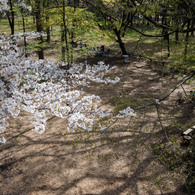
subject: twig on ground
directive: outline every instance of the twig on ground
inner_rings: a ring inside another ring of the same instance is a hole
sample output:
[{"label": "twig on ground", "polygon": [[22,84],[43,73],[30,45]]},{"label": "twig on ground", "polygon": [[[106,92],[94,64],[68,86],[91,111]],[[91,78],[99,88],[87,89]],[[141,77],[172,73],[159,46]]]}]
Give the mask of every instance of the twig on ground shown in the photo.
[{"label": "twig on ground", "polygon": [[[164,98],[159,99],[159,102],[161,102],[168,98],[173,92],[187,81],[193,77],[194,76],[194,72],[193,74],[189,76],[186,78],[185,77],[182,79],[180,80],[184,80],[183,81],[176,85],[168,94],[163,97]],[[150,106],[156,105],[156,102],[154,102],[140,107],[134,108],[134,110],[140,110],[146,108]]]},{"label": "twig on ground", "polygon": [[181,86],[183,90],[186,97],[187,97],[186,91],[185,90],[182,84],[181,85]]}]

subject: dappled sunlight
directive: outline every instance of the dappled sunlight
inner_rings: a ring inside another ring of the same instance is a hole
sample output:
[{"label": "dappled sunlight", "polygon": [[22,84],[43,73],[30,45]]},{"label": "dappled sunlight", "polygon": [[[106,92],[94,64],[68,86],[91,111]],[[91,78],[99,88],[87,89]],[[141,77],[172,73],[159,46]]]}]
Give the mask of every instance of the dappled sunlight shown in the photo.
[{"label": "dappled sunlight", "polygon": [[[102,121],[103,126],[110,127],[104,131],[94,130],[90,132],[79,131],[74,133],[66,133],[67,121],[54,116],[48,120],[45,134],[40,136],[34,133],[28,127],[28,114],[22,112],[17,118],[11,121],[6,134],[9,141],[8,143],[0,147],[1,154],[0,177],[2,181],[3,190],[1,194],[9,193],[32,194],[100,194],[148,194],[152,193],[157,194],[175,191],[182,194],[177,188],[184,183],[180,172],[173,173],[167,171],[161,162],[157,160],[152,152],[151,147],[156,149],[158,141],[166,146],[166,138],[162,139],[164,133],[159,123],[155,107],[149,107],[136,112],[137,117],[126,117],[115,122],[111,117]],[[122,81],[116,85],[114,90],[108,86],[103,88],[96,86],[87,90],[87,93],[95,94],[101,97],[106,107],[110,105],[114,111],[117,107],[124,108],[129,105],[135,109],[139,105],[144,105],[155,100],[162,92],[162,96],[168,91],[166,90],[177,83],[175,79],[166,82],[166,78],[159,78],[158,74],[150,68],[147,63],[134,60],[126,67],[119,67],[113,71],[114,76],[122,74]],[[175,100],[175,95],[164,103],[161,112],[161,118],[165,129],[170,129],[169,124],[169,120],[176,120],[174,116],[169,114],[173,108],[168,105],[172,105]],[[176,132],[167,131],[170,135]],[[180,179],[176,182],[178,176]],[[107,75],[111,76],[112,72]],[[116,97],[115,101],[111,100]],[[125,70],[129,70],[123,74]],[[162,82],[167,83],[162,85]]]},{"label": "dappled sunlight", "polygon": [[0,0],[0,195],[155,195],[185,195],[194,193],[195,145],[194,140],[195,122],[195,94],[194,65],[195,59],[194,34],[195,30],[193,21],[195,13],[192,1],[162,1],[144,0],[140,1],[108,0],[73,0],[37,1]]}]

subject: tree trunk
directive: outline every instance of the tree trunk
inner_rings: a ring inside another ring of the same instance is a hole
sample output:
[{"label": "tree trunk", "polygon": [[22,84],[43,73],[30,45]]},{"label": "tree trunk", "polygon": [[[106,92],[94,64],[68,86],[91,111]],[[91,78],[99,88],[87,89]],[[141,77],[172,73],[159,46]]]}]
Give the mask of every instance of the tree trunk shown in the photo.
[{"label": "tree trunk", "polygon": [[49,22],[49,16],[46,16],[46,21],[48,26],[47,26],[46,30],[47,36],[47,42],[50,43],[51,39],[50,30],[50,26],[48,24]]},{"label": "tree trunk", "polygon": [[[192,19],[191,28],[193,29],[194,28],[195,20],[195,19]],[[194,31],[192,31],[191,34],[191,36],[194,36]]]},{"label": "tree trunk", "polygon": [[[71,60],[71,65],[73,63],[74,53],[74,36],[75,38],[74,30],[72,30],[71,33],[71,44],[72,42],[71,47],[71,58],[70,56]],[[74,0],[73,4],[74,3],[73,7],[74,5],[74,14],[76,11],[77,6],[77,2],[78,1]],[[74,28],[75,24],[75,18],[73,18],[73,24],[72,24]],[[106,23],[106,20],[105,21]]]},{"label": "tree trunk", "polygon": [[113,30],[117,37],[117,41],[119,44],[120,50],[121,48],[122,55],[127,55],[126,49],[123,42],[121,38],[120,31],[118,31],[115,27]]},{"label": "tree trunk", "polygon": [[[189,32],[186,33],[185,44],[184,57],[184,61],[186,61],[187,54],[188,46]],[[187,31],[190,27],[190,19],[187,23]]]},{"label": "tree trunk", "polygon": [[170,57],[170,39],[168,34],[166,40],[167,38],[167,49],[168,53],[167,56]]},{"label": "tree trunk", "polygon": [[69,68],[69,64],[70,60],[69,57],[70,59],[69,54],[68,39],[67,32],[66,17],[65,19],[66,15],[65,10],[65,0],[63,0],[63,21],[64,35],[65,44],[67,59],[67,71]]},{"label": "tree trunk", "polygon": [[10,27],[11,31],[11,35],[14,35],[15,31],[14,26],[15,21],[14,18],[13,3],[12,0],[9,0],[10,11],[6,13],[8,14],[7,15]]},{"label": "tree trunk", "polygon": [[179,34],[178,29],[175,33],[175,43],[178,44],[179,38]]},{"label": "tree trunk", "polygon": [[[43,28],[41,20],[41,13],[40,0],[37,0],[36,3],[36,11],[35,9],[36,22],[37,32],[39,33],[43,32]],[[38,37],[40,48],[39,46],[38,55],[39,59],[44,59],[44,51],[42,46],[43,40],[43,38],[41,34],[39,38]]]},{"label": "tree trunk", "polygon": [[134,14],[132,12],[130,15],[130,25],[132,28],[133,24],[133,20]]},{"label": "tree trunk", "polygon": [[61,50],[62,54],[62,61],[65,62],[65,34],[63,24],[61,27],[61,42],[62,46]]},{"label": "tree trunk", "polygon": [[37,23],[36,22],[36,18],[34,14],[33,15],[33,24]]},{"label": "tree trunk", "polygon": [[21,10],[22,14],[23,30],[24,42],[24,47],[25,57],[27,57],[26,48],[27,45],[25,32],[26,32],[25,22],[24,13],[23,15],[23,10]]}]

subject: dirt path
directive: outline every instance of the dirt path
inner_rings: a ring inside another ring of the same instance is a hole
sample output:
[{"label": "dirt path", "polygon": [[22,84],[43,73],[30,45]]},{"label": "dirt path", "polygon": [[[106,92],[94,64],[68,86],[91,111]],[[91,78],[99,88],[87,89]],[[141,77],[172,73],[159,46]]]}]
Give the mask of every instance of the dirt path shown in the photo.
[{"label": "dirt path", "polygon": [[[184,195],[180,188],[185,182],[184,166],[180,164],[181,160],[178,154],[184,151],[179,147],[175,150],[176,146],[180,146],[181,139],[180,136],[181,132],[193,124],[194,115],[193,110],[187,116],[185,111],[189,109],[188,104],[179,107],[175,104],[178,91],[184,92],[179,87],[167,100],[163,101],[159,108],[162,125],[160,125],[159,120],[155,106],[147,107],[138,111],[135,118],[127,118],[116,121],[108,130],[103,132],[95,131],[88,133],[80,132],[73,134],[69,134],[63,135],[66,131],[66,121],[55,117],[51,118],[48,122],[46,132],[42,135],[38,135],[32,131],[32,127],[28,121],[29,115],[23,112],[18,118],[11,120],[5,136],[9,139],[17,136],[5,145],[0,145],[0,195],[61,195],[65,194],[69,195],[80,194],[123,195]],[[120,109],[129,106],[134,108],[140,106],[150,103],[162,97],[176,85],[178,79],[169,76],[161,77],[152,69],[149,63],[136,59],[132,59],[128,65],[124,66],[122,61],[119,57],[118,59],[104,59],[106,63],[119,66],[109,76],[117,76],[121,77],[121,83],[114,85],[95,85],[87,90],[88,93],[99,95],[102,99],[102,103],[106,107]],[[113,123],[113,118],[102,122],[107,126]],[[193,88],[184,84],[184,87],[187,93]],[[95,59],[88,59],[89,62],[93,64]],[[169,140],[165,136],[168,134]]]}]

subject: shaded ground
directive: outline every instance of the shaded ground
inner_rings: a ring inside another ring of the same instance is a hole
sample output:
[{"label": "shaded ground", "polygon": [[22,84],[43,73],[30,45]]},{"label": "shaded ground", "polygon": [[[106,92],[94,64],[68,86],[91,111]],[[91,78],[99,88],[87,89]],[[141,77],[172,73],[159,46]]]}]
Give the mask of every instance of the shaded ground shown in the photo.
[{"label": "shaded ground", "polygon": [[[5,135],[10,141],[4,145],[0,145],[0,195],[57,195],[64,194],[71,195],[76,194],[123,195],[158,195],[162,194],[167,195],[185,195],[181,188],[185,181],[185,167],[182,162],[181,154],[187,150],[180,147],[181,139],[181,133],[193,124],[194,114],[191,104],[186,100],[185,104],[177,105],[177,91],[184,93],[182,88],[178,88],[175,92],[158,107],[159,113],[159,117],[155,106],[147,107],[137,111],[137,117],[121,119],[116,121],[112,118],[102,121],[105,126],[109,127],[107,131],[99,132],[97,129],[90,133],[80,132],[73,134],[65,134],[66,130],[66,121],[55,117],[51,118],[48,122],[45,134],[39,135],[32,131],[31,126],[28,122],[29,116],[27,113],[22,113],[18,118],[10,120],[10,125]],[[114,110],[119,110],[130,106],[134,108],[145,105],[163,97],[177,84],[179,78],[167,76],[165,77],[160,77],[150,64],[137,58],[132,58],[130,64],[124,64],[120,57],[109,57],[105,58],[88,58],[88,63],[93,64],[97,61],[102,60],[109,64],[119,66],[108,76],[120,76],[121,82],[115,85],[100,85],[94,84],[92,88],[86,89],[88,93],[99,95],[102,99],[102,105],[106,108],[110,108]],[[191,86],[183,85],[187,94],[192,90]]]}]

